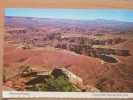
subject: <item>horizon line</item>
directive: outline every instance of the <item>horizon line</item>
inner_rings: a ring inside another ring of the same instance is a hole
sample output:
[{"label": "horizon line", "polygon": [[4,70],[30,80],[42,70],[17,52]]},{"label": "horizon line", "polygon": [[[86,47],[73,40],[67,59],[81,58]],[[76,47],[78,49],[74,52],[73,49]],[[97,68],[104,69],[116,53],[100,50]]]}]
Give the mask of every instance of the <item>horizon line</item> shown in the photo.
[{"label": "horizon line", "polygon": [[112,19],[99,18],[93,19],[79,19],[65,18],[56,18],[50,17],[52,18],[48,17],[40,17],[36,16],[38,17],[32,16],[6,16],[5,14],[5,17],[18,17],[22,18],[20,17],[27,18],[32,18],[45,19],[55,19],[64,20],[68,20],[81,21],[92,21],[99,20],[112,21],[124,22],[133,23],[133,21],[120,20]]}]

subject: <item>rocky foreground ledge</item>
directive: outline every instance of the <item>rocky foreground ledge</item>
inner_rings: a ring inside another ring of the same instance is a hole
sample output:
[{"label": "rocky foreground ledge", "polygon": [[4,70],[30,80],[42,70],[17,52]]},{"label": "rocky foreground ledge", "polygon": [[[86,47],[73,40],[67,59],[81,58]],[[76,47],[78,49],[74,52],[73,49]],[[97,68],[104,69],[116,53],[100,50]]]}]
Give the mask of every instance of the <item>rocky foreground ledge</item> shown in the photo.
[{"label": "rocky foreground ledge", "polygon": [[89,85],[84,85],[83,80],[78,76],[73,73],[67,69],[63,67],[58,67],[48,71],[37,71],[32,69],[28,66],[27,66],[22,69],[21,70],[17,75],[6,81],[5,82],[7,87],[8,87],[12,88],[16,90],[33,91],[49,91],[72,92],[100,92],[100,90],[93,86]]}]

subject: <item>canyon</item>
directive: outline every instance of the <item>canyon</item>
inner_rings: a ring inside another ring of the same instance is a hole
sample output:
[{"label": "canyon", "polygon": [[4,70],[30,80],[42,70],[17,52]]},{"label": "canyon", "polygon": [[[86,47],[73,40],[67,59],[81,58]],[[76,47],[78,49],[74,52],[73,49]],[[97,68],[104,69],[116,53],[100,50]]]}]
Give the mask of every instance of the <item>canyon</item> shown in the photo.
[{"label": "canyon", "polygon": [[24,77],[17,75],[25,66],[29,66],[37,72],[39,71],[52,70],[58,67],[62,67],[68,70],[78,76],[82,79],[85,86],[91,86],[103,92],[133,92],[133,75],[132,77],[133,71],[133,61],[132,63],[133,55],[133,22],[125,22],[110,20],[105,20],[101,19],[86,21],[78,20],[56,19],[41,18],[23,17],[13,17],[5,16],[5,27],[4,48],[4,86],[16,89],[14,86],[18,85],[18,90],[25,90],[26,83]]}]

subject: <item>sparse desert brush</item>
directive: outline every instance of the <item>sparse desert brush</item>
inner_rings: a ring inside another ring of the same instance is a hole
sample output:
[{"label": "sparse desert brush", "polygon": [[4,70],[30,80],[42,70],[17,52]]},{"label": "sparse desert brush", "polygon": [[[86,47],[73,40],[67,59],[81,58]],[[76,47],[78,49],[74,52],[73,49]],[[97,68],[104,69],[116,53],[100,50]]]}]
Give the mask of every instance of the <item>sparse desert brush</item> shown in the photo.
[{"label": "sparse desert brush", "polygon": [[45,80],[45,82],[38,84],[36,84],[30,87],[28,90],[33,91],[59,91],[68,92],[77,91],[76,88],[72,85],[73,84],[69,82],[67,78],[63,76],[63,75],[56,78],[51,75],[50,76],[50,77]]}]

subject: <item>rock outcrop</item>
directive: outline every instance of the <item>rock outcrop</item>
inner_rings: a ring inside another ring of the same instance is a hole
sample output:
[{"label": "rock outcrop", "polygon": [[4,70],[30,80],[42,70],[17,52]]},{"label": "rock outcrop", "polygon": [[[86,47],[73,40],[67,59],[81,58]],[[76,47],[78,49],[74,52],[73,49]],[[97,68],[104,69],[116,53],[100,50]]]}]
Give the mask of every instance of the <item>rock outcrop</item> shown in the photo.
[{"label": "rock outcrop", "polygon": [[[63,67],[59,67],[52,69],[54,70],[44,71],[36,71],[31,68],[28,66],[25,67],[24,66],[16,76],[16,79],[18,79],[18,81],[13,80],[15,79],[15,77],[10,80],[7,81],[6,84],[8,87],[12,88],[12,87],[18,90],[25,90],[29,88],[38,84],[43,84],[47,82],[47,79],[51,78],[51,76],[55,77],[53,78],[56,79],[61,76],[65,76],[63,77],[68,80],[75,88],[76,90],[74,91],[85,92],[100,92],[100,90],[93,86],[89,85],[84,85],[82,78],[81,78],[73,73],[67,69]],[[13,87],[14,86],[16,87]]]},{"label": "rock outcrop", "polygon": [[71,72],[65,68],[55,68],[54,70],[53,68],[52,75],[55,75],[53,76],[57,77],[61,75],[62,75],[66,76],[71,83],[77,86],[81,86],[83,84],[83,80],[78,76]]}]

